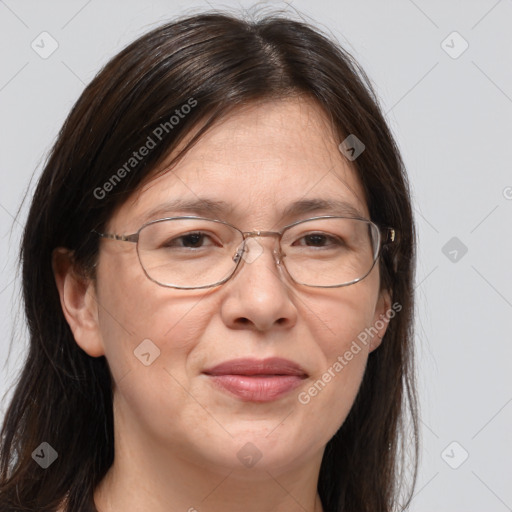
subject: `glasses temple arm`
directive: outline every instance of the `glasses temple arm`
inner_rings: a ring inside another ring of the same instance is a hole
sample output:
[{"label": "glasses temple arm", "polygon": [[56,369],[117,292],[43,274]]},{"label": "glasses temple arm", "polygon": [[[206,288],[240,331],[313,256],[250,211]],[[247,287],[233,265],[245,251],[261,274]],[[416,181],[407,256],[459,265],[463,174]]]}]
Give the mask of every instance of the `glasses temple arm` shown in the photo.
[{"label": "glasses temple arm", "polygon": [[129,235],[120,235],[112,233],[101,233],[95,230],[90,231],[94,233],[103,238],[114,240],[125,241],[136,243],[138,241],[139,235],[138,233],[131,234]]}]

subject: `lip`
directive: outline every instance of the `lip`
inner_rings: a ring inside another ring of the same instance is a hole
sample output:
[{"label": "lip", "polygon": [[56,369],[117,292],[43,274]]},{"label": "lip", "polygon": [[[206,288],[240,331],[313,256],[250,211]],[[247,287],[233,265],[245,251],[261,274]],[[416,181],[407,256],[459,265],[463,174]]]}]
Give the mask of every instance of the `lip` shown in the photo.
[{"label": "lip", "polygon": [[213,384],[219,388],[236,396],[244,401],[265,402],[276,400],[301,385],[304,379],[308,377],[307,373],[295,362],[281,358],[269,358],[262,360],[246,358],[227,361],[203,371],[204,374],[210,377]]},{"label": "lip", "polygon": [[246,375],[250,376],[255,375],[284,375],[307,376],[306,372],[296,362],[283,358],[273,357],[261,360],[250,358],[244,358],[227,361],[205,370],[202,372],[211,375]]}]

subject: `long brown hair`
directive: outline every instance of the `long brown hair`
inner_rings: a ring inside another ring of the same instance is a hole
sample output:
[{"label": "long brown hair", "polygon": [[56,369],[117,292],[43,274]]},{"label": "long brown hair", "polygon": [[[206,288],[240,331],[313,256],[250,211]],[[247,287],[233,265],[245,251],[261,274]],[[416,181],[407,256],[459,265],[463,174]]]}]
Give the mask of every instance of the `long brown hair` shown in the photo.
[{"label": "long brown hair", "polygon": [[[70,113],[49,156],[32,201],[21,247],[23,296],[30,337],[30,347],[4,419],[0,449],[0,510],[53,511],[63,502],[68,512],[90,510],[93,492],[113,462],[114,446],[111,375],[105,357],[90,357],[76,343],[62,311],[51,265],[52,250],[60,245],[73,251],[76,267],[91,274],[98,251],[98,238],[90,235],[92,229],[101,231],[113,213],[194,127],[203,125],[177,159],[209,128],[235,108],[253,101],[284,98],[299,94],[310,98],[329,115],[340,141],[353,133],[365,144],[365,150],[352,164],[365,190],[371,219],[380,226],[394,226],[400,238],[395,250],[384,250],[379,262],[382,284],[402,308],[390,323],[381,346],[370,354],[360,391],[346,421],[325,448],[317,487],[326,512],[386,512],[409,505],[416,477],[418,449],[418,423],[413,358],[413,284],[415,265],[415,236],[408,183],[399,150],[385,122],[370,80],[348,52],[308,23],[277,13],[248,21],[229,14],[210,12],[177,19],[145,34],[114,57],[87,86]],[[34,460],[31,453],[45,441],[58,452],[57,460],[45,471]],[[156,143],[147,155],[133,163],[133,152],[148,143],[148,136]],[[400,484],[406,474],[409,493],[403,495]],[[177,110],[187,113],[176,122]]]}]

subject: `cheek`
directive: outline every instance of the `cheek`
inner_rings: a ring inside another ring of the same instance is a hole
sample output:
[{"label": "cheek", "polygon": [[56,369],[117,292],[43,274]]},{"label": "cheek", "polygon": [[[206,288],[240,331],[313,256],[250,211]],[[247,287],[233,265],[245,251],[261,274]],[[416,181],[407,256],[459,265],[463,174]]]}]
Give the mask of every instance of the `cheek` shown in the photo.
[{"label": "cheek", "polygon": [[369,340],[364,337],[372,324],[374,312],[376,292],[374,286],[364,286],[362,282],[349,289],[341,290],[335,295],[326,296],[324,301],[316,301],[317,306],[315,310],[313,300],[307,305],[310,311],[308,315],[311,319],[312,334],[322,356],[317,365],[318,371],[311,376],[310,383],[298,397],[298,402],[307,409],[313,417],[318,414],[325,422],[330,436],[334,435],[346,418],[357,395],[365,370],[369,352]]},{"label": "cheek", "polygon": [[119,424],[141,426],[145,432],[151,432],[149,439],[163,446],[167,443],[177,454],[182,449],[179,443],[175,444],[169,439],[182,439],[184,429],[188,430],[188,436],[194,436],[196,429],[205,440],[210,434],[204,431],[203,427],[208,421],[208,415],[196,400],[192,399],[189,390],[191,383],[188,368],[189,355],[197,345],[211,319],[211,310],[201,295],[181,294],[177,291],[160,287],[144,277],[145,281],[132,281],[124,287],[104,287],[102,297],[105,306],[100,312],[101,333],[104,341],[106,357],[114,380],[116,407]]},{"label": "cheek", "polygon": [[310,327],[314,329],[314,336],[327,360],[332,362],[338,356],[343,354],[350,349],[354,342],[361,345],[360,353],[365,352],[364,348],[368,349],[368,343],[363,343],[364,334],[372,324],[374,318],[377,295],[377,290],[369,280],[367,284],[363,281],[334,293],[308,301],[303,314],[309,318]]},{"label": "cheek", "polygon": [[100,331],[105,349],[105,354],[115,380],[121,378],[133,370],[153,366],[173,370],[184,366],[187,356],[196,344],[211,318],[211,312],[206,311],[203,300],[210,291],[192,293],[159,286],[148,279],[142,272],[137,258],[129,258],[125,256],[117,260],[117,268],[113,272],[112,261],[107,258],[105,264],[98,272],[98,280],[101,284],[98,291],[99,319]]}]

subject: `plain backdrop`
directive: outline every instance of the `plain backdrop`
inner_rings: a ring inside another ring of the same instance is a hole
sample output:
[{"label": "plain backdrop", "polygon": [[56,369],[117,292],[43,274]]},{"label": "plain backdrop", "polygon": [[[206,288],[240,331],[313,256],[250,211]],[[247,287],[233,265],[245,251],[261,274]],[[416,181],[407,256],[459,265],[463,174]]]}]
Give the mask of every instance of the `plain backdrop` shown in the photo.
[{"label": "plain backdrop", "polygon": [[[407,0],[373,1],[296,0],[287,2],[263,2],[259,5],[300,11],[336,39],[359,60],[376,87],[385,115],[400,147],[410,177],[418,234],[417,307],[416,338],[420,396],[422,445],[419,478],[411,510],[417,512],[500,512],[512,509],[511,463],[512,455],[511,319],[512,315],[512,165],[512,0],[446,1]],[[0,394],[8,393],[0,406],[0,420],[12,391],[9,387],[22,364],[27,342],[16,274],[18,245],[29,201],[17,213],[24,195],[30,194],[58,130],[83,89],[108,59],[139,35],[174,16],[214,8],[227,8],[232,12],[253,6],[253,2],[197,2],[114,0],[21,1],[5,0],[0,1],[0,236],[1,240],[0,309]]]}]

